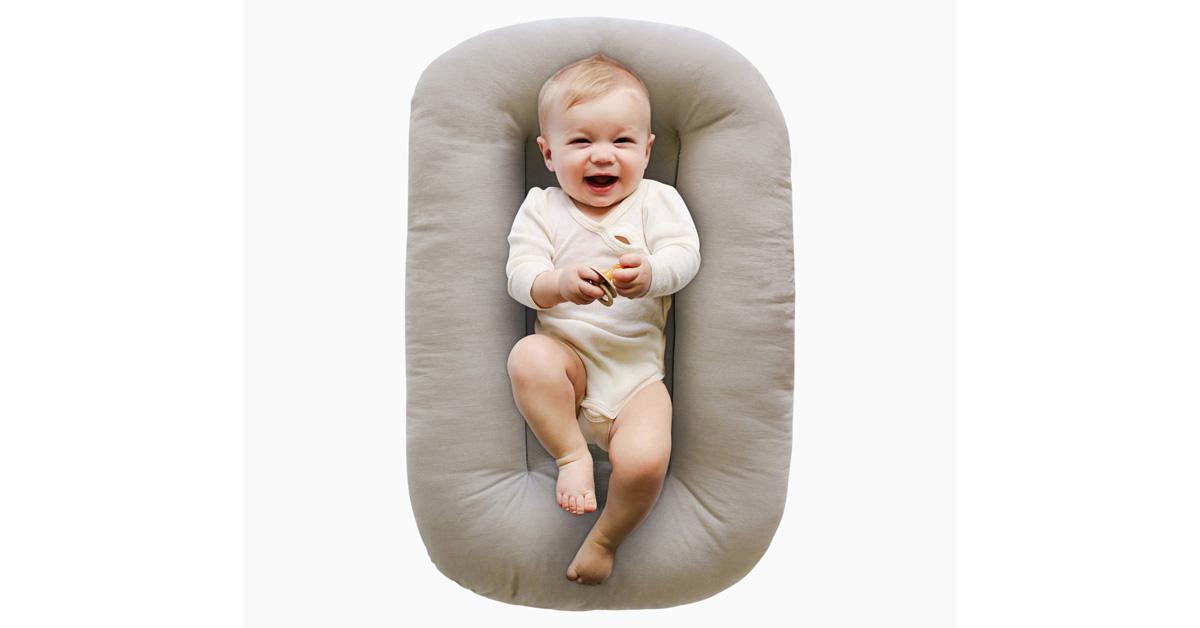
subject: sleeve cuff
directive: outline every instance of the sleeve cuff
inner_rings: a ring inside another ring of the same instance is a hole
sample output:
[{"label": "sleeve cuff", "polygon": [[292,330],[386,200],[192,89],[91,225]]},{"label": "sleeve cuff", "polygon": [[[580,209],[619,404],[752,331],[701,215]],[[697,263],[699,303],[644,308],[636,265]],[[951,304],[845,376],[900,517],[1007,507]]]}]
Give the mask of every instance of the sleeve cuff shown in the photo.
[{"label": "sleeve cuff", "polygon": [[535,280],[541,273],[555,270],[551,267],[547,267],[537,264],[525,264],[515,269],[509,280],[509,293],[515,299],[531,309],[542,311],[553,309],[539,306],[532,298],[531,291]]},{"label": "sleeve cuff", "polygon": [[670,284],[666,266],[661,260],[658,260],[656,255],[651,255],[646,257],[649,263],[651,271],[651,284],[647,292],[642,298],[655,298],[669,294]]},{"label": "sleeve cuff", "polygon": [[651,273],[651,285],[644,298],[651,298],[665,296],[675,293],[681,290],[688,284],[698,271],[700,262],[699,251],[687,246],[671,245],[663,248],[657,253],[646,257],[650,265]]}]

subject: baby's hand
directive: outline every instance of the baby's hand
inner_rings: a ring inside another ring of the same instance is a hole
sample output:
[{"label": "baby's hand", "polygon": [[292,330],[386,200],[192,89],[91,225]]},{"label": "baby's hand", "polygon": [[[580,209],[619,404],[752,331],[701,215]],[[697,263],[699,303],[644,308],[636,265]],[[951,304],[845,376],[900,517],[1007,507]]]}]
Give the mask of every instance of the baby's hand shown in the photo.
[{"label": "baby's hand", "polygon": [[614,285],[617,289],[619,295],[632,299],[642,297],[647,293],[651,283],[652,274],[650,264],[643,255],[630,253],[622,256],[619,260],[622,268],[615,270],[612,275]]},{"label": "baby's hand", "polygon": [[588,280],[595,280],[595,273],[587,266],[573,266],[557,269],[558,281],[557,286],[561,297],[572,303],[584,305],[591,303],[603,295],[603,290]]}]

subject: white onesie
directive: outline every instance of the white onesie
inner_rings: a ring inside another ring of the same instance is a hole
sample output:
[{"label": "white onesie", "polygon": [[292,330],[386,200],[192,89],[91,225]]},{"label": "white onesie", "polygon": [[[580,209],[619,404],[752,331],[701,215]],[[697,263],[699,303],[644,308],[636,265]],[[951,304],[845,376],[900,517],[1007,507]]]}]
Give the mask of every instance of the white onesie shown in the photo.
[{"label": "white onesie", "polygon": [[[698,233],[682,197],[672,186],[644,178],[637,189],[597,221],[582,213],[560,187],[532,188],[517,213],[508,240],[510,249],[506,269],[508,292],[513,298],[538,312],[534,332],[555,337],[574,347],[587,369],[587,388],[578,419],[586,440],[606,450],[609,425],[635,393],[664,378],[665,326],[673,295],[685,286],[697,275],[701,261]],[[603,272],[615,265],[622,255],[633,252],[645,256],[653,273],[648,294],[632,300],[618,295],[610,308],[596,300],[584,306],[567,301],[550,308],[539,307],[530,295],[535,278],[543,272],[571,266],[591,266]]]}]

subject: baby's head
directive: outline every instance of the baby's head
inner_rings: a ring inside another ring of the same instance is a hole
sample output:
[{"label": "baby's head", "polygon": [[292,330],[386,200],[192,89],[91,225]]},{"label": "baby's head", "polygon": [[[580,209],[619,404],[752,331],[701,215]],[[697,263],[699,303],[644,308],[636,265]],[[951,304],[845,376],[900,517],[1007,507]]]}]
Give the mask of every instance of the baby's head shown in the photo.
[{"label": "baby's head", "polygon": [[[605,55],[599,53],[563,67],[543,84],[538,97],[538,117],[541,134],[536,140],[548,169],[555,173],[560,186],[580,208],[602,212],[624,199],[638,187],[648,164],[654,136],[650,131],[651,115],[648,90],[640,79],[629,69]],[[609,179],[591,177],[608,174]]]}]

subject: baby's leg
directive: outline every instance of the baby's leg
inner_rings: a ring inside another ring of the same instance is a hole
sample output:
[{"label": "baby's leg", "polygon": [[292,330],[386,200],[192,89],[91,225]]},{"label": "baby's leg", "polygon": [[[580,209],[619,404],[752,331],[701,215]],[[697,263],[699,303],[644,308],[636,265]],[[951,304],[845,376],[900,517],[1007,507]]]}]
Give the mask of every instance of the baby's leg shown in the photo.
[{"label": "baby's leg", "polygon": [[555,458],[559,471],[555,494],[560,507],[574,514],[582,515],[597,509],[592,458],[576,418],[576,411],[586,392],[586,367],[572,348],[556,338],[541,334],[531,334],[517,342],[510,354],[507,365],[516,404],[542,446]]},{"label": "baby's leg", "polygon": [[616,549],[633,530],[646,518],[661,492],[670,457],[672,406],[670,396],[661,380],[641,390],[626,404],[612,427],[608,455],[612,466],[606,506],[567,570],[567,578],[582,584],[600,584],[611,572]]}]

